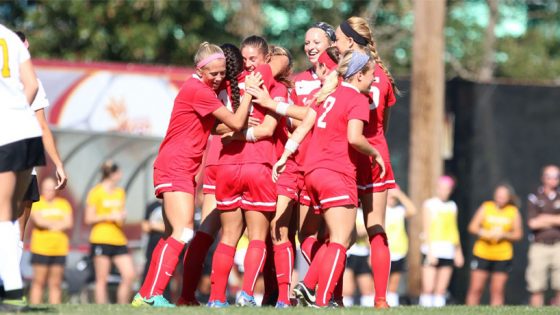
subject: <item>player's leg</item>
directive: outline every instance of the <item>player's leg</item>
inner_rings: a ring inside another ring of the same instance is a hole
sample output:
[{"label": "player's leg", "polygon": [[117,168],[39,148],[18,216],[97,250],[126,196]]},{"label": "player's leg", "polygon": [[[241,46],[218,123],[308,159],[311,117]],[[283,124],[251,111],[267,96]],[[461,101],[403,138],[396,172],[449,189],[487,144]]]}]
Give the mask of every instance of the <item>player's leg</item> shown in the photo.
[{"label": "player's leg", "polygon": [[364,307],[374,307],[374,284],[370,268],[366,257],[359,257],[360,264],[358,268],[358,273],[356,277],[358,287],[361,293],[360,305]]},{"label": "player's leg", "polygon": [[437,268],[436,280],[434,290],[433,306],[438,307],[445,306],[446,302],[445,298],[449,284],[453,271],[453,266],[444,266]]},{"label": "player's leg", "polygon": [[283,195],[279,195],[277,202],[276,212],[271,222],[271,235],[274,246],[274,265],[275,265],[279,296],[278,297],[278,302],[286,306],[290,305],[290,282],[294,264],[294,257],[293,246],[289,239],[289,230],[292,214],[293,200]]},{"label": "player's leg", "polygon": [[95,280],[96,278],[95,287],[95,300],[96,304],[108,304],[107,290],[107,286],[108,278],[110,272],[111,266],[111,261],[110,257],[102,254],[100,255],[95,255],[93,259],[94,266],[95,272]]},{"label": "player's leg", "polygon": [[401,276],[401,272],[391,272],[390,274],[387,293],[387,301],[391,307],[399,305],[399,301],[398,288],[400,281]]},{"label": "player's leg", "polygon": [[356,289],[356,281],[354,272],[350,264],[347,264],[347,269],[346,267],[343,273],[343,292],[344,306],[349,307],[353,306],[354,298],[354,293]]},{"label": "player's leg", "polygon": [[504,290],[506,283],[508,279],[508,272],[493,272],[491,276],[490,287],[490,305],[495,306],[504,305],[505,295]]},{"label": "player's leg", "polygon": [[117,291],[117,304],[125,304],[130,303],[130,299],[131,295],[132,285],[135,279],[135,275],[133,262],[132,258],[130,254],[126,253],[126,254],[117,255],[113,257],[113,261],[121,277],[121,279]]},{"label": "player's leg", "polygon": [[480,299],[482,295],[489,275],[488,271],[480,269],[473,269],[471,273],[470,283],[466,299],[466,305],[480,305]]},{"label": "player's leg", "polygon": [[437,268],[435,266],[425,263],[422,267],[422,292],[420,298],[419,305],[426,307],[432,307],[433,305],[434,292],[437,272]]},{"label": "player's leg", "polygon": [[30,304],[42,304],[43,291],[45,286],[47,283],[47,279],[49,268],[47,264],[39,263],[32,264],[33,274],[29,295],[30,299]]},{"label": "player's leg", "polygon": [[62,299],[62,284],[64,273],[64,264],[55,263],[49,266],[48,278],[49,298],[49,304],[60,304]]}]

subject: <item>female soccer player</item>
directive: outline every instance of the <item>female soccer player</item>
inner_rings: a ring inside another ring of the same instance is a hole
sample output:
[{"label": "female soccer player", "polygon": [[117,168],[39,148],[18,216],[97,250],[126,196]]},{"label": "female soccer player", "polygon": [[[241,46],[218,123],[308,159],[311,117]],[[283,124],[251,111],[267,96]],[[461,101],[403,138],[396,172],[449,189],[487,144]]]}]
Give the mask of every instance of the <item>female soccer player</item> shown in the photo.
[{"label": "female soccer player", "polygon": [[523,228],[520,214],[516,204],[516,197],[512,187],[506,184],[502,184],[495,188],[493,200],[484,202],[477,211],[471,221],[468,228],[469,232],[478,237],[473,248],[473,259],[471,263],[471,273],[470,284],[466,300],[466,305],[478,305],[488,277],[491,276],[490,293],[490,305],[504,305],[504,290],[512,264],[513,252],[513,242],[518,241],[523,237]]},{"label": "female soccer player", "polygon": [[41,304],[43,297],[43,289],[48,283],[48,288],[49,296],[48,300],[49,304],[60,304],[62,296],[62,283],[66,259],[69,249],[69,240],[65,231],[71,228],[73,223],[72,214],[72,209],[69,202],[66,199],[56,196],[56,190],[57,182],[52,178],[48,177],[42,182],[41,189],[41,197],[39,201],[34,204],[31,214],[31,220],[34,226],[31,237],[31,243],[30,250],[32,254],[31,261],[33,268],[33,278],[30,290],[30,304]]},{"label": "female soccer player", "polygon": [[97,304],[104,304],[108,303],[107,292],[107,282],[113,262],[117,268],[121,278],[117,292],[117,302],[122,305],[130,302],[131,289],[135,276],[132,258],[128,252],[127,239],[122,228],[123,223],[126,217],[125,203],[126,199],[124,188],[117,186],[123,175],[116,163],[110,160],[103,163],[101,170],[102,175],[101,182],[92,188],[88,194],[85,216],[85,223],[92,226],[90,235],[91,253],[94,265],[96,282],[95,289],[95,300]]},{"label": "female soccer player", "polygon": [[464,263],[464,258],[462,253],[459,235],[457,219],[457,206],[454,201],[448,200],[455,186],[455,182],[450,176],[443,176],[438,179],[436,196],[424,202],[422,211],[423,219],[423,231],[424,243],[421,250],[424,255],[424,259],[422,273],[422,293],[420,297],[420,305],[428,307],[440,307],[446,304],[445,296],[453,270],[453,265],[460,268]]},{"label": "female soccer player", "polygon": [[[173,273],[184,245],[193,238],[193,227],[195,182],[195,177],[200,166],[210,132],[217,118],[233,130],[241,130],[244,126],[248,115],[251,95],[244,96],[237,111],[233,113],[226,108],[217,97],[216,92],[220,90],[226,69],[225,57],[221,48],[215,45],[203,42],[195,55],[196,75],[185,82],[176,98],[167,133],[160,147],[159,153],[154,164],[154,182],[156,196],[163,199],[166,222],[166,239],[162,239],[155,248],[151,264],[146,279],[132,303],[133,306],[175,307],[161,296]],[[248,86],[261,84],[259,76],[248,76],[245,82]]]},{"label": "female soccer player", "polygon": [[31,171],[34,166],[45,165],[45,159],[43,149],[41,128],[30,106],[34,99],[38,89],[37,79],[31,62],[29,53],[17,35],[0,23],[0,164],[0,258],[0,277],[3,281],[5,292],[1,307],[9,311],[18,311],[26,308],[27,304],[23,296],[23,286],[20,269],[19,258],[19,233],[13,222],[23,196],[29,184]]},{"label": "female soccer player", "polygon": [[[266,259],[266,239],[269,232],[269,224],[275,210],[276,196],[275,185],[267,174],[271,175],[271,167],[275,159],[275,145],[273,137],[277,124],[276,116],[257,104],[252,104],[251,116],[261,121],[260,125],[246,129],[240,133],[235,133],[222,140],[226,142],[221,152],[218,171],[221,177],[217,178],[216,189],[217,208],[221,210],[222,236],[214,254],[212,268],[212,291],[209,303],[210,307],[220,307],[227,306],[225,295],[227,281],[233,262],[236,245],[246,224],[250,241],[245,258],[244,275],[242,291],[237,301],[238,305],[256,306],[253,294],[254,286]],[[241,42],[241,47],[246,73],[258,72],[262,74],[265,87],[271,91],[275,83],[270,67],[267,63],[270,57],[268,44],[264,38],[257,36],[250,36]],[[246,141],[235,141],[242,136]]]},{"label": "female soccer player", "polygon": [[[294,153],[308,132],[313,128],[312,134],[304,164],[306,186],[310,194],[313,204],[322,208],[329,235],[329,245],[322,258],[315,257],[309,269],[320,269],[316,302],[319,307],[327,306],[335,286],[344,269],[346,257],[346,249],[350,244],[351,236],[355,223],[357,203],[357,190],[355,176],[356,167],[351,158],[350,147],[366,155],[375,157],[374,161],[384,170],[383,160],[375,148],[371,146],[363,135],[363,125],[369,118],[369,108],[366,95],[373,80],[374,64],[371,55],[349,50],[342,59],[336,72],[331,73],[317,96],[316,102],[310,108],[301,126],[296,129],[286,144],[284,153],[273,169],[273,178],[277,181],[279,173],[283,171],[290,155]],[[343,80],[339,87],[339,79]]]},{"label": "female soccer player", "polygon": [[366,20],[359,17],[351,17],[343,22],[336,30],[336,41],[335,45],[342,53],[349,49],[356,49],[360,50],[367,49],[372,52],[376,63],[375,78],[370,89],[370,122],[364,129],[364,134],[368,140],[381,154],[386,164],[386,172],[384,177],[380,175],[380,168],[370,169],[371,162],[369,157],[358,154],[358,186],[370,243],[371,263],[375,287],[375,308],[387,308],[386,293],[390,269],[390,255],[387,238],[384,228],[387,197],[387,190],[395,187],[395,181],[390,161],[390,157],[385,135],[388,127],[390,108],[396,101],[394,96],[395,84],[391,75],[383,63],[377,51],[371,30]]}]

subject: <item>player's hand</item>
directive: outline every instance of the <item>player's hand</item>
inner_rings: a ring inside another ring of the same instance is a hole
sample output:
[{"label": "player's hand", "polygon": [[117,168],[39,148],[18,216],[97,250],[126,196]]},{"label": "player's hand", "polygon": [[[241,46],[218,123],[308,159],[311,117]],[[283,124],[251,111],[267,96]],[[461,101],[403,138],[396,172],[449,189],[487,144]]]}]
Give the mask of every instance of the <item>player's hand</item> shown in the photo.
[{"label": "player's hand", "polygon": [[275,184],[278,180],[279,176],[285,169],[286,164],[287,160],[283,155],[275,164],[273,167],[272,174],[272,179]]},{"label": "player's hand", "polygon": [[429,253],[426,258],[427,262],[429,266],[436,266],[438,263],[439,259],[433,255],[434,254]]},{"label": "player's hand", "polygon": [[247,75],[245,79],[245,85],[246,89],[253,87],[257,87],[263,84],[264,82],[262,79],[262,75],[259,73],[252,73],[248,75]]},{"label": "player's hand", "polygon": [[246,89],[247,92],[253,96],[253,102],[259,104],[268,109],[272,109],[275,104],[272,99],[266,87],[264,85],[262,88],[256,87],[251,87]]},{"label": "player's hand", "polygon": [[64,166],[60,166],[56,168],[56,174],[57,184],[55,188],[57,190],[61,190],[65,188],[67,183],[67,176],[63,167]]},{"label": "player's hand", "polygon": [[249,116],[247,125],[249,126],[247,127],[254,127],[260,125],[262,123],[260,119],[253,117]]},{"label": "player's hand", "polygon": [[456,253],[454,257],[454,263],[455,267],[459,268],[463,267],[464,263],[464,258],[463,254],[462,254],[460,249],[456,249]]},{"label": "player's hand", "polygon": [[233,132],[228,132],[230,133],[223,134],[221,137],[221,141],[223,145],[226,145],[234,141],[233,134]]},{"label": "player's hand", "polygon": [[375,167],[376,163],[377,164],[379,165],[381,169],[380,178],[384,178],[386,170],[384,161],[380,154],[378,154],[374,156],[374,162],[371,167]]}]

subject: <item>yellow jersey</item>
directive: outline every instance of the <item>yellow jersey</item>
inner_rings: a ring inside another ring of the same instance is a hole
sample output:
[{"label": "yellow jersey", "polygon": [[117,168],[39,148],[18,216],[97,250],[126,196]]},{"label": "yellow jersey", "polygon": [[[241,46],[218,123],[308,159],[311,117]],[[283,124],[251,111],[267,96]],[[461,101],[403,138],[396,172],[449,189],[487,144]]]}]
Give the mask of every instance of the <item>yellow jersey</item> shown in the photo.
[{"label": "yellow jersey", "polygon": [[407,255],[409,242],[405,226],[406,210],[401,204],[394,207],[387,207],[385,219],[385,230],[387,235],[390,252],[391,260],[396,261],[402,259]]},{"label": "yellow jersey", "polygon": [[431,248],[432,253],[435,257],[445,259],[453,259],[455,255],[455,250],[460,243],[457,219],[458,210],[455,202],[451,200],[443,201],[437,198],[431,198],[425,202],[423,207],[425,210],[430,212],[430,222],[428,227],[429,231],[428,232],[429,238],[426,245],[425,243],[422,247],[422,251],[424,254],[428,254],[428,248]]},{"label": "yellow jersey", "polygon": [[[512,205],[508,205],[501,209],[492,201],[487,201],[482,204],[483,218],[481,225],[483,230],[492,231],[499,231],[502,233],[512,232],[514,221],[519,214],[518,208]],[[513,246],[511,241],[506,240],[502,240],[498,242],[494,242],[479,238],[475,243],[473,249],[473,254],[478,257],[486,260],[501,261],[513,259]]]},{"label": "yellow jersey", "polygon": [[[87,197],[87,206],[93,206],[97,215],[106,215],[111,213],[124,211],[126,197],[124,189],[117,187],[110,192],[106,190],[102,184],[98,184],[92,188]],[[127,244],[127,240],[120,225],[111,221],[104,222],[100,222],[93,225],[90,235],[90,243],[97,244],[103,244],[121,246]]]},{"label": "yellow jersey", "polygon": [[[40,229],[35,227],[32,231],[30,249],[32,253],[47,256],[67,256],[69,249],[69,239],[65,232],[59,231],[53,231],[45,229]],[[62,221],[68,215],[72,216],[72,209],[68,201],[62,198],[56,197],[50,202],[41,197],[38,202],[33,203],[31,212],[39,214],[48,221]]]}]

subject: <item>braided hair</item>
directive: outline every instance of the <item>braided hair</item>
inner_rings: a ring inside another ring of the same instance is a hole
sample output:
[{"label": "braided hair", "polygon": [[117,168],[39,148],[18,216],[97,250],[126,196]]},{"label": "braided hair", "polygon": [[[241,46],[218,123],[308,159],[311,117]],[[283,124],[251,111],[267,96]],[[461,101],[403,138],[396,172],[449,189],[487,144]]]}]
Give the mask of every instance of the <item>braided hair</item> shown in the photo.
[{"label": "braided hair", "polygon": [[243,71],[244,67],[243,58],[240,50],[234,44],[227,43],[220,46],[226,58],[226,74],[225,79],[229,81],[231,89],[232,95],[232,102],[233,110],[236,111],[240,104],[240,98],[241,100],[238,78],[239,74]]},{"label": "braided hair", "polygon": [[356,32],[367,41],[367,47],[370,51],[373,56],[375,63],[378,64],[387,76],[393,88],[394,91],[397,95],[401,93],[396,86],[395,80],[391,74],[388,69],[384,64],[376,48],[376,44],[374,40],[373,33],[368,23],[364,18],[354,16],[347,19],[346,21],[350,26]]}]

